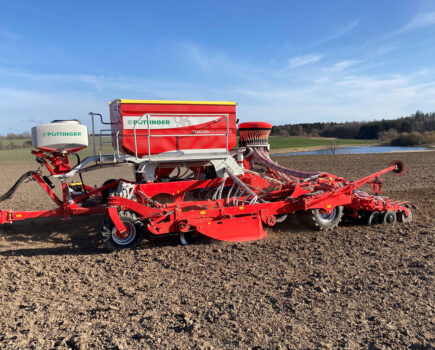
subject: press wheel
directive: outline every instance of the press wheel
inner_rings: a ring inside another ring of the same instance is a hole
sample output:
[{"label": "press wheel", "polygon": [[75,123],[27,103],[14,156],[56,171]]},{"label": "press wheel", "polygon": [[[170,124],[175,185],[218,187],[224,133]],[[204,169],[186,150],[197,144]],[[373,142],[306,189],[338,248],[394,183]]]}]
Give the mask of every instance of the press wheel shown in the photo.
[{"label": "press wheel", "polygon": [[143,237],[143,224],[137,217],[134,213],[126,211],[120,211],[119,214],[120,219],[123,223],[127,230],[127,231],[123,233],[119,232],[109,217],[105,218],[101,229],[102,239],[108,251],[114,251],[129,248],[135,247],[139,244]]},{"label": "press wheel", "polygon": [[343,206],[338,206],[333,208],[329,213],[322,209],[312,209],[307,212],[308,218],[308,222],[309,226],[317,230],[325,231],[327,230],[331,230],[338,225],[341,220],[343,213]]}]

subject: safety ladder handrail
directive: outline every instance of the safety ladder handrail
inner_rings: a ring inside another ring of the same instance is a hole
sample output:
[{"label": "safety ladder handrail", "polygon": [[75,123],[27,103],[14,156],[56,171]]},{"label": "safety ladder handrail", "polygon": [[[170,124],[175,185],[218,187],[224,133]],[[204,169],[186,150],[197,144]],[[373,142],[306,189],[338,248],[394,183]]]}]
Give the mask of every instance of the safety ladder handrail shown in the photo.
[{"label": "safety ladder handrail", "polygon": [[[119,121],[115,123],[113,122],[105,122],[104,123],[102,114],[98,113],[90,112],[89,115],[91,116],[92,124],[93,147],[93,154],[95,158],[97,156],[96,151],[96,136],[99,136],[100,138],[99,152],[100,164],[102,161],[102,143],[109,143],[107,142],[102,142],[102,137],[104,136],[108,136],[113,137],[112,130],[113,129],[100,129],[100,133],[98,134],[95,133],[95,116],[99,116],[101,124],[106,125],[114,125],[119,123]],[[119,158],[119,143],[118,139],[116,140],[117,148],[117,154]],[[110,134],[102,134],[103,131],[110,131]],[[119,131],[118,130],[116,137],[116,139],[119,135]],[[115,158],[115,152],[114,154],[114,160]]]}]

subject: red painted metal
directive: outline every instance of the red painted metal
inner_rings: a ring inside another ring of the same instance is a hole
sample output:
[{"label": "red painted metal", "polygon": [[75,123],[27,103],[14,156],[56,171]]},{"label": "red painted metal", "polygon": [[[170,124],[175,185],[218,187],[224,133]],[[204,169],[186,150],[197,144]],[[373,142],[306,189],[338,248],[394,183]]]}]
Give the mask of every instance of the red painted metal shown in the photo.
[{"label": "red painted metal", "polygon": [[[88,208],[79,204],[91,197],[100,195],[103,190],[116,188],[122,179],[77,196],[73,196],[71,204],[67,199],[67,185],[63,182],[63,200],[61,201],[46,183],[39,174],[35,173],[34,178],[59,207],[53,210],[31,211],[0,211],[0,224],[38,217],[61,217],[68,218],[72,215],[81,215],[106,212],[121,235],[126,229],[118,215],[118,209],[133,211],[144,221],[149,232],[156,235],[175,234],[192,230],[216,239],[231,241],[241,241],[265,238],[266,233],[262,228],[262,222],[272,227],[276,222],[276,216],[314,209],[321,209],[327,212],[338,206],[346,206],[351,217],[357,218],[360,211],[373,212],[395,211],[408,213],[409,202],[392,202],[386,197],[372,195],[356,190],[363,185],[375,181],[383,174],[397,169],[396,164],[356,181],[348,181],[330,174],[323,174],[311,180],[283,186],[277,186],[252,172],[247,172],[239,178],[267,202],[252,204],[238,204],[232,199],[180,201],[164,204],[155,203],[151,208],[151,197],[163,193],[182,196],[194,193],[198,190],[215,189],[220,185],[222,180],[218,178],[207,180],[193,180],[161,183],[137,184],[135,191],[138,200],[109,196],[107,205],[95,205]],[[231,179],[227,179],[225,184],[228,188],[233,184]]]},{"label": "red painted metal", "polygon": [[[236,145],[236,126],[235,105],[191,104],[182,104],[140,103],[123,103],[121,99],[119,102],[114,101],[111,105],[111,117],[113,136],[113,144],[116,148],[116,136],[123,151],[129,154],[135,155],[134,127],[136,121],[137,151],[139,158],[149,154],[157,154],[180,150],[227,149],[227,139],[224,134],[228,132],[228,151]],[[170,127],[164,123],[150,130],[151,137],[150,142],[150,149],[148,149],[148,135],[146,115],[150,115],[150,122],[158,122],[171,121]],[[213,119],[207,122],[195,124],[200,118]]]},{"label": "red painted metal", "polygon": [[63,205],[62,204],[62,202],[58,197],[52,190],[49,186],[38,173],[34,173],[33,176],[34,178],[39,184],[47,193],[54,202],[59,206]]},{"label": "red painted metal", "polygon": [[122,235],[123,233],[127,232],[127,229],[123,223],[120,219],[118,214],[118,210],[117,207],[109,207],[107,210],[108,215],[112,221],[118,233]]},{"label": "red painted metal", "polygon": [[[396,161],[386,168],[355,181],[351,181],[325,172],[303,172],[286,168],[276,163],[269,157],[267,139],[271,127],[269,123],[254,122],[240,124],[241,153],[247,156],[237,161],[244,166],[244,173],[236,179],[233,175],[222,178],[217,177],[211,178],[207,168],[201,163],[185,164],[194,172],[194,179],[173,181],[168,177],[174,168],[173,163],[159,164],[154,182],[130,181],[119,179],[98,188],[94,188],[81,184],[82,191],[71,191],[72,185],[62,180],[62,200],[57,195],[39,172],[34,172],[33,178],[58,206],[55,210],[23,211],[0,210],[0,224],[38,217],[60,217],[67,219],[74,215],[83,215],[101,213],[106,214],[114,224],[115,234],[122,238],[127,230],[118,213],[123,210],[133,212],[142,222],[149,234],[157,236],[192,232],[220,240],[241,241],[259,239],[267,237],[262,225],[275,226],[278,216],[316,209],[323,213],[333,213],[335,208],[344,206],[344,214],[357,220],[374,212],[384,213],[390,211],[409,216],[409,208],[414,207],[411,203],[404,201],[392,201],[387,197],[379,196],[382,191],[381,175],[391,172],[401,175],[406,168],[402,162]],[[121,149],[133,155],[135,150],[132,127],[128,127],[129,120],[137,121],[145,114],[163,114],[180,115],[180,127],[150,129],[151,136],[160,136],[149,143],[152,149],[148,149],[148,129],[138,129],[137,156],[181,150],[195,151],[199,149],[208,150],[227,147],[234,148],[236,141],[235,105],[146,103],[120,102],[111,104],[111,118],[114,137],[119,136]],[[37,161],[46,167],[51,175],[62,175],[72,170],[69,160],[70,152],[48,152],[44,150],[34,150]],[[229,114],[229,119],[219,117],[214,121],[195,125],[188,125],[187,121],[195,123],[194,118],[201,118],[208,114]],[[122,183],[132,184],[133,192],[126,198],[116,195],[118,187],[122,188]],[[370,184],[373,195],[360,191],[361,186]],[[264,166],[267,170],[261,174],[254,170],[256,163]],[[189,119],[182,119],[183,115],[189,115]],[[193,137],[193,134],[208,136]],[[225,136],[217,136],[221,132]]]},{"label": "red painted metal", "polygon": [[273,125],[267,122],[246,122],[244,123],[239,124],[239,130],[248,129],[271,129]]},{"label": "red painted metal", "polygon": [[239,217],[230,217],[219,220],[215,220],[202,223],[196,226],[196,230],[200,233],[217,240],[232,241],[246,241],[262,239],[266,237],[267,235],[263,228],[261,219],[258,214]]}]

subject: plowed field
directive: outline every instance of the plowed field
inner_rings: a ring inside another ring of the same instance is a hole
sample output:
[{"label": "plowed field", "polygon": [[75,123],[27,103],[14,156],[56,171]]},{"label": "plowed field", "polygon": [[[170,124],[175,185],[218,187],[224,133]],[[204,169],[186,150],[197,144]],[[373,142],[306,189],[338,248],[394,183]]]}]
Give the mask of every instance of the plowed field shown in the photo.
[{"label": "plowed field", "polygon": [[[264,240],[239,244],[210,242],[187,246],[181,246],[175,238],[143,243],[138,249],[107,254],[103,251],[98,238],[102,217],[85,217],[64,221],[53,218],[18,222],[9,227],[0,227],[0,348],[14,349],[87,348],[132,349],[337,349],[383,349],[389,348],[434,349],[434,312],[435,152],[375,155],[342,155],[275,158],[283,165],[308,171],[324,170],[351,179],[357,179],[382,168],[396,158],[407,163],[408,171],[402,178],[389,174],[384,176],[384,193],[394,199],[408,199],[419,207],[413,223],[384,226],[342,225],[332,232],[321,233],[308,230],[294,218],[274,228]],[[32,181],[21,186],[12,199],[1,203],[1,209],[45,209],[55,207],[48,196]],[[36,163],[0,163],[0,194],[8,190],[20,175],[36,168]],[[99,184],[109,178],[132,178],[131,168],[113,168],[85,174],[85,180],[89,185]]]}]

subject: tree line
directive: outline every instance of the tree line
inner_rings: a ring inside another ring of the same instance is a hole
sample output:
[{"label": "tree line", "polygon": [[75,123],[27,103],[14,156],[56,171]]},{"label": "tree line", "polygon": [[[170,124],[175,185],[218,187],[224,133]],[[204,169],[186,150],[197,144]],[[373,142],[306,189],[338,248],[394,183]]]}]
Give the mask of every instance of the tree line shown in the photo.
[{"label": "tree line", "polygon": [[389,143],[397,145],[426,144],[435,144],[435,113],[425,113],[418,111],[412,115],[391,120],[387,119],[383,119],[378,121],[364,122],[353,122],[337,123],[333,122],[323,123],[311,123],[289,124],[274,126],[272,128],[271,134],[277,136],[300,136],[323,137],[333,137],[343,139],[368,139],[379,140],[385,143]]},{"label": "tree line", "polygon": [[26,131],[27,132],[19,133],[9,133],[5,136],[0,136],[0,150],[4,150],[22,148],[27,148],[32,147],[32,144],[31,137],[30,133]]}]

